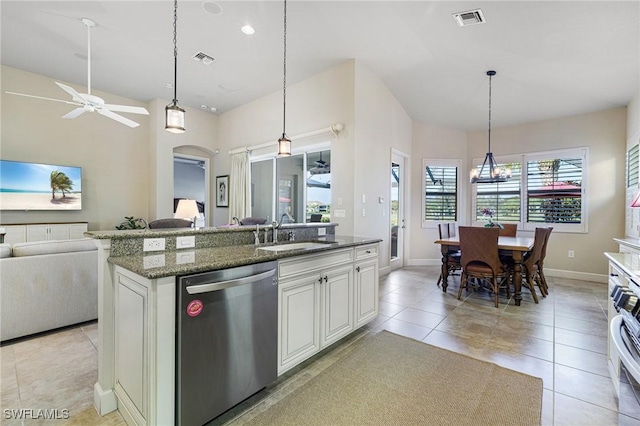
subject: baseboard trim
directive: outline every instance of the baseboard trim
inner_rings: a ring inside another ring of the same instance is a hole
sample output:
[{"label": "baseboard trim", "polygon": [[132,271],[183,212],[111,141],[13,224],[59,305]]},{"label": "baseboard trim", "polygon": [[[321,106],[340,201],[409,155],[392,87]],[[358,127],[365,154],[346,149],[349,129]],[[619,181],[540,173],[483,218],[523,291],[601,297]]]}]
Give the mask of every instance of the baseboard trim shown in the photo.
[{"label": "baseboard trim", "polygon": [[113,388],[106,391],[103,390],[99,382],[94,384],[94,405],[99,415],[103,416],[117,409],[117,400]]},{"label": "baseboard trim", "polygon": [[[565,270],[551,269],[545,267],[544,271],[546,276],[579,280],[602,283],[608,283],[608,276],[605,274],[599,274]],[[406,266],[441,266],[441,259],[409,259]]]}]

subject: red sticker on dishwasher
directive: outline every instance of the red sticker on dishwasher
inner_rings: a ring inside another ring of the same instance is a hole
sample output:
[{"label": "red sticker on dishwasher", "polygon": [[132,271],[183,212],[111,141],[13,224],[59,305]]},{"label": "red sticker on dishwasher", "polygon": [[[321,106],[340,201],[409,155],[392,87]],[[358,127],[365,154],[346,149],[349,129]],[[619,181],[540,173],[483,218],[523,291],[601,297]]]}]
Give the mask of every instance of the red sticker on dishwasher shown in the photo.
[{"label": "red sticker on dishwasher", "polygon": [[204,306],[202,301],[198,299],[194,299],[187,305],[186,312],[190,317],[194,317],[199,315],[202,311]]}]

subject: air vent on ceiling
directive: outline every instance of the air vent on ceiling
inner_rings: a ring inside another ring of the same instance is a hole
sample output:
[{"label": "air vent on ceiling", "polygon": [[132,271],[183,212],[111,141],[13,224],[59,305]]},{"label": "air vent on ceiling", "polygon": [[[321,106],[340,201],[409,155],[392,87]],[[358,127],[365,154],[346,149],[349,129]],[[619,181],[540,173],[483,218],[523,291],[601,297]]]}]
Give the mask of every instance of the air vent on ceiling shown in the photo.
[{"label": "air vent on ceiling", "polygon": [[215,61],[215,58],[212,57],[202,52],[198,52],[192,56],[192,60],[193,59],[206,65],[208,65]]},{"label": "air vent on ceiling", "polygon": [[467,11],[466,12],[454,13],[453,16],[456,22],[460,26],[466,26],[478,24],[485,23],[486,21],[482,12],[479,8],[475,10]]}]

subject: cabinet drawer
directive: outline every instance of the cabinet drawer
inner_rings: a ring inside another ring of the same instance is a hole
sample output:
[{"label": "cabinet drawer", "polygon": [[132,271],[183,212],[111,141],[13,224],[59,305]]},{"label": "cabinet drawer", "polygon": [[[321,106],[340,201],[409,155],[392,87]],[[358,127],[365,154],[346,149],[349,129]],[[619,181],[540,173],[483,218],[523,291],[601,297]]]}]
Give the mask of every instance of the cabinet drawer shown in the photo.
[{"label": "cabinet drawer", "polygon": [[378,244],[374,244],[372,245],[368,245],[364,246],[356,247],[356,258],[357,260],[371,257],[375,257],[378,256]]},{"label": "cabinet drawer", "polygon": [[352,262],[353,260],[353,249],[342,249],[329,251],[325,251],[320,253],[296,257],[279,261],[279,278],[300,274],[325,268],[331,266]]}]

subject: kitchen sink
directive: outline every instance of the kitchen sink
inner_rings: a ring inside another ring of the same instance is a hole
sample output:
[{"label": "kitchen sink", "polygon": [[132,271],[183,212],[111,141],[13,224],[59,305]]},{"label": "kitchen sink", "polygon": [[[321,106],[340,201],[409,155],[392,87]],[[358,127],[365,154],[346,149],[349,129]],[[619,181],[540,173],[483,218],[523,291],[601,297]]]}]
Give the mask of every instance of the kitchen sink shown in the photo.
[{"label": "kitchen sink", "polygon": [[259,250],[263,250],[267,251],[278,252],[294,250],[307,249],[311,249],[325,247],[332,243],[326,242],[300,242],[298,243],[289,243],[278,245],[259,247]]}]

